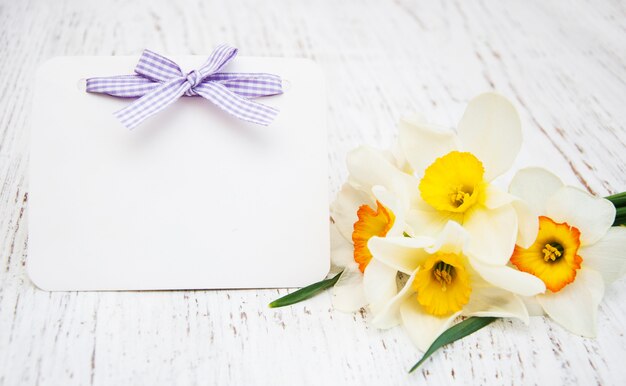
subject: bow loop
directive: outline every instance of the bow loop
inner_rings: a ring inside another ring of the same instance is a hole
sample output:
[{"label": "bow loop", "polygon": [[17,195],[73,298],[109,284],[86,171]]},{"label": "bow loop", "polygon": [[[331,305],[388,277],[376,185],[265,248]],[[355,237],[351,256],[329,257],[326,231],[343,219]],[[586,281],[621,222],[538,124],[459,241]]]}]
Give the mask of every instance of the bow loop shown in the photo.
[{"label": "bow loop", "polygon": [[207,61],[201,66],[200,71],[204,79],[205,78],[218,72],[225,66],[233,59],[234,59],[238,52],[237,48],[229,46],[225,44],[222,44],[217,47],[209,57]]},{"label": "bow loop", "polygon": [[134,70],[136,74],[158,82],[166,82],[174,78],[183,76],[182,70],[180,68],[176,63],[158,54],[146,49],[143,52]]},{"label": "bow loop", "polygon": [[103,93],[121,97],[141,97],[114,114],[127,128],[132,129],[146,119],[164,109],[182,96],[201,96],[230,114],[242,120],[262,125],[269,125],[278,113],[278,109],[250,100],[250,98],[282,94],[282,82],[279,76],[270,74],[250,73],[241,74],[218,72],[237,56],[237,48],[226,45],[219,45],[202,66],[185,74],[175,62],[149,50],[144,50],[135,68],[136,75],[91,78],[87,79],[87,92]]}]

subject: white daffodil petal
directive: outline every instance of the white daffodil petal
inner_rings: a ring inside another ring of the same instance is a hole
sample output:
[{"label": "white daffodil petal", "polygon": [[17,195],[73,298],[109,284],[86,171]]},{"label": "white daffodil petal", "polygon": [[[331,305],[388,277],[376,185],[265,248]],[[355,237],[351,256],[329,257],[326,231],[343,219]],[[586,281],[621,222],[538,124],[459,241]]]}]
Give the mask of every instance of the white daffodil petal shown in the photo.
[{"label": "white daffodil petal", "polygon": [[358,269],[358,265],[355,264],[351,267],[346,267],[338,281],[332,289],[332,304],[335,309],[346,312],[353,312],[358,310],[367,305],[363,285],[363,275]]},{"label": "white daffodil petal", "polygon": [[546,202],[559,188],[563,187],[562,181],[555,175],[546,169],[535,167],[520,169],[515,175],[509,186],[510,193],[526,202],[530,209],[539,215],[546,214]]},{"label": "white daffodil petal", "polygon": [[484,204],[487,208],[491,209],[495,209],[511,203],[517,199],[516,197],[500,189],[492,184],[488,184],[486,188],[485,195],[485,200]]},{"label": "white daffodil petal", "polygon": [[331,216],[339,231],[346,239],[351,240],[354,224],[358,219],[357,213],[358,209],[361,205],[367,205],[376,210],[376,204],[374,198],[366,192],[357,189],[348,183],[345,183],[342,187],[330,207]]},{"label": "white daffodil petal", "polygon": [[431,315],[425,312],[417,300],[417,296],[413,296],[407,298],[402,304],[400,308],[400,312],[403,324],[407,331],[410,337],[421,351],[426,351],[438,336],[450,327],[456,318],[462,312],[458,312],[446,317],[439,317]]},{"label": "white daffodil petal", "polygon": [[604,285],[602,277],[599,273],[593,270],[583,268],[578,271],[574,281],[556,293],[548,293],[544,295],[538,295],[537,300],[541,305],[546,313],[556,322],[568,330],[579,335],[586,337],[595,337],[597,329],[597,309],[604,293]]},{"label": "white daffodil petal", "polygon": [[365,269],[363,277],[363,285],[366,299],[368,303],[370,310],[375,314],[397,294],[398,290],[396,281],[397,271],[382,262],[372,259]]},{"label": "white daffodil petal", "polygon": [[391,229],[387,233],[388,236],[401,236],[403,233],[406,226],[404,217],[409,204],[408,200],[402,200],[405,202],[401,202],[396,195],[382,186],[377,185],[372,188],[372,191],[377,200],[394,214],[395,219]]},{"label": "white daffodil petal", "polygon": [[423,248],[433,244],[434,240],[428,237],[388,237],[384,238],[376,237],[372,237],[368,243],[368,247],[374,259],[396,270],[410,275],[416,270],[429,255]]},{"label": "white daffodil petal", "polygon": [[330,223],[330,234],[331,256],[331,263],[338,267],[345,267],[355,263],[353,255],[354,253],[354,249],[353,244],[344,237],[339,231],[336,224]]},{"label": "white daffodil petal", "polygon": [[517,244],[524,248],[530,247],[536,239],[538,233],[539,221],[538,213],[536,213],[523,201],[516,199],[511,203],[517,215],[518,221],[518,231],[516,244]]},{"label": "white daffodil petal", "polygon": [[404,301],[411,296],[414,296],[415,292],[411,287],[415,277],[416,271],[410,277],[402,289],[386,304],[381,307],[379,311],[371,320],[372,325],[378,328],[383,329],[391,328],[399,324],[401,320],[400,317],[400,309]]},{"label": "white daffodil petal", "polygon": [[506,264],[512,255],[518,231],[517,214],[511,205],[507,205],[493,210],[482,207],[470,210],[465,216],[463,226],[468,232],[470,236],[468,252],[475,257],[487,264],[500,265]]},{"label": "white daffodil petal", "polygon": [[458,126],[458,134],[461,145],[461,150],[470,152],[483,162],[485,169],[485,179],[489,181],[502,174],[510,168],[520,149],[522,140],[521,121],[515,108],[505,97],[492,93],[486,93],[476,97],[470,101]]},{"label": "white daffodil petal", "polygon": [[468,241],[468,233],[459,223],[452,221],[448,221],[438,236],[437,236],[433,245],[426,248],[426,251],[432,254],[439,252],[459,254],[466,248]]},{"label": "white daffodil petal", "polygon": [[488,317],[486,316],[509,318],[516,318],[528,325],[529,320],[529,316],[523,301],[517,296],[509,292],[502,289],[490,286],[477,286],[473,288],[469,303],[464,308],[463,315],[467,316],[471,316]]},{"label": "white daffodil petal", "polygon": [[375,198],[394,213],[400,212],[400,203],[396,195],[383,186],[379,185],[372,186],[372,192]]},{"label": "white daffodil petal", "polygon": [[414,171],[405,156],[404,151],[399,141],[396,141],[392,147],[391,152],[392,156],[395,160],[395,164],[398,168],[400,170],[409,175],[413,175]]},{"label": "white daffodil petal", "polygon": [[419,193],[419,180],[413,176],[400,172],[396,172],[390,179],[387,186],[379,185],[372,186],[372,192],[382,203],[385,199],[396,203],[396,210],[406,212],[414,199]]},{"label": "white daffodil petal", "polygon": [[546,214],[554,221],[558,223],[566,222],[568,225],[576,227],[581,232],[580,239],[582,245],[589,245],[594,243],[604,236],[613,223],[616,214],[616,210],[613,204],[604,198],[596,197],[580,189],[574,187],[566,186],[557,190],[550,198],[547,203]]},{"label": "white daffodil petal", "polygon": [[[369,192],[373,186],[380,185],[392,191],[398,187],[402,179],[409,176],[401,172],[396,166],[391,163],[381,151],[367,146],[361,146],[347,153],[347,163],[349,174],[348,180],[355,188]],[[414,189],[418,190],[418,184],[416,180]]]},{"label": "white daffodil petal", "polygon": [[403,150],[405,157],[417,175],[422,176],[426,168],[438,158],[456,149],[456,136],[454,131],[426,123],[421,117],[417,115],[402,118],[399,124],[399,142]]},{"label": "white daffodil petal", "polygon": [[508,204],[512,205],[517,215],[518,221],[518,229],[517,244],[525,248],[533,244],[537,235],[539,222],[538,217],[540,213],[533,210],[524,202],[514,195],[507,193],[493,186],[493,184],[489,184],[486,190],[486,200],[484,204],[488,209],[496,209]]},{"label": "white daffodil petal", "polygon": [[415,206],[406,213],[406,223],[411,228],[415,235],[436,236],[441,232],[448,221],[456,221],[460,223],[463,219],[463,215],[459,213],[445,212],[436,210],[429,205],[419,199]]},{"label": "white daffodil petal", "polygon": [[533,317],[534,316],[545,316],[545,312],[541,306],[538,302],[535,296],[531,297],[520,297],[520,298],[524,303],[527,309],[529,316]]},{"label": "white daffodil petal", "polygon": [[471,257],[469,260],[472,266],[484,280],[495,286],[519,295],[526,296],[533,296],[545,292],[546,288],[544,282],[535,276],[512,268],[508,266],[497,266],[483,263]]},{"label": "white daffodil petal", "polygon": [[611,227],[607,232],[605,236],[595,243],[591,245],[585,246],[579,249],[579,254],[583,260],[583,267],[590,268],[599,272],[603,277],[606,284],[610,284],[614,281],[626,275],[626,227]]},{"label": "white daffodil petal", "polygon": [[403,154],[397,154],[397,152],[392,149],[387,149],[389,150],[382,150],[381,149],[380,154],[388,160],[390,164],[391,164],[399,169],[401,169],[404,163],[406,162],[404,158]]}]

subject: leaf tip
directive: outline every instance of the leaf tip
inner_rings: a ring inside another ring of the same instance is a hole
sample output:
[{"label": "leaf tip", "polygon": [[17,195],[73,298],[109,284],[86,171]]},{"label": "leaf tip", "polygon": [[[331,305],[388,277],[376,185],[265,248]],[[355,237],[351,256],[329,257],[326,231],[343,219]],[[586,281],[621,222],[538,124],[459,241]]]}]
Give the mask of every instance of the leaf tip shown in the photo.
[{"label": "leaf tip", "polygon": [[423,358],[418,361],[418,362],[413,365],[408,372],[410,374],[412,373],[419,368],[421,364],[425,361],[426,358],[424,356]]}]

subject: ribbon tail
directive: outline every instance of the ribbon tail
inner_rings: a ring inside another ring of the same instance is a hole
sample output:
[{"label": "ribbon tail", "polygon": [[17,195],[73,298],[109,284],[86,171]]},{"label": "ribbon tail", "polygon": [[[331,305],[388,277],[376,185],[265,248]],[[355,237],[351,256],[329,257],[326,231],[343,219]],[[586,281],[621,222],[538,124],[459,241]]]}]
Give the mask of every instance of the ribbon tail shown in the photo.
[{"label": "ribbon tail", "polygon": [[114,113],[114,115],[127,129],[132,129],[148,118],[164,109],[181,97],[191,86],[183,79],[175,79],[163,84],[151,92],[138,99],[126,107]]},{"label": "ribbon tail", "polygon": [[263,73],[216,73],[207,78],[208,81],[214,81],[223,85],[233,92],[245,98],[254,98],[282,94],[283,92],[281,77],[276,75]]},{"label": "ribbon tail", "polygon": [[265,126],[267,126],[273,122],[279,111],[279,110],[273,107],[249,100],[231,91],[223,85],[213,82],[204,82],[194,88],[195,92],[235,117],[245,121]]},{"label": "ribbon tail", "polygon": [[90,93],[100,93],[107,94],[112,96],[128,98],[135,97],[140,97],[150,92],[159,86],[160,84],[142,76],[136,75],[123,75],[121,76],[99,77],[88,78],[86,81],[86,91]]}]

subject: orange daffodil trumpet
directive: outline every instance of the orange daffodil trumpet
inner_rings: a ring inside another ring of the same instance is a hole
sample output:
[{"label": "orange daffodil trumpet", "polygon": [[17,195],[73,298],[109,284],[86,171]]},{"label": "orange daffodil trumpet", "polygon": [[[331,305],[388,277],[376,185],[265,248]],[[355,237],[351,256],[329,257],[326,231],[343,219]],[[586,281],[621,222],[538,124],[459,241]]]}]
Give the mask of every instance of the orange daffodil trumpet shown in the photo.
[{"label": "orange daffodil trumpet", "polygon": [[596,335],[597,310],[604,293],[604,284],[609,284],[626,273],[626,227],[611,227],[617,210],[607,199],[595,197],[575,187],[565,186],[558,177],[546,170],[538,168],[527,168],[517,172],[510,185],[509,191],[527,202],[539,218],[539,231],[535,241],[528,247],[516,246],[510,262],[520,270],[535,275],[547,285],[547,291],[535,297],[536,302],[549,317],[570,331],[583,336],[592,337]]},{"label": "orange daffodil trumpet", "polygon": [[[397,271],[373,261],[368,246],[368,240],[375,236],[401,236],[406,229],[404,215],[408,207],[409,197],[417,191],[417,180],[400,170],[401,158],[390,152],[383,152],[367,147],[359,147],[349,153],[347,160],[349,175],[348,180],[342,187],[331,207],[331,258],[334,271],[344,271],[333,289],[333,306],[339,310],[351,312],[367,306],[374,310],[379,303],[397,292],[396,279]],[[372,267],[380,274],[376,280],[378,291],[367,298],[363,287],[364,272]]]}]

